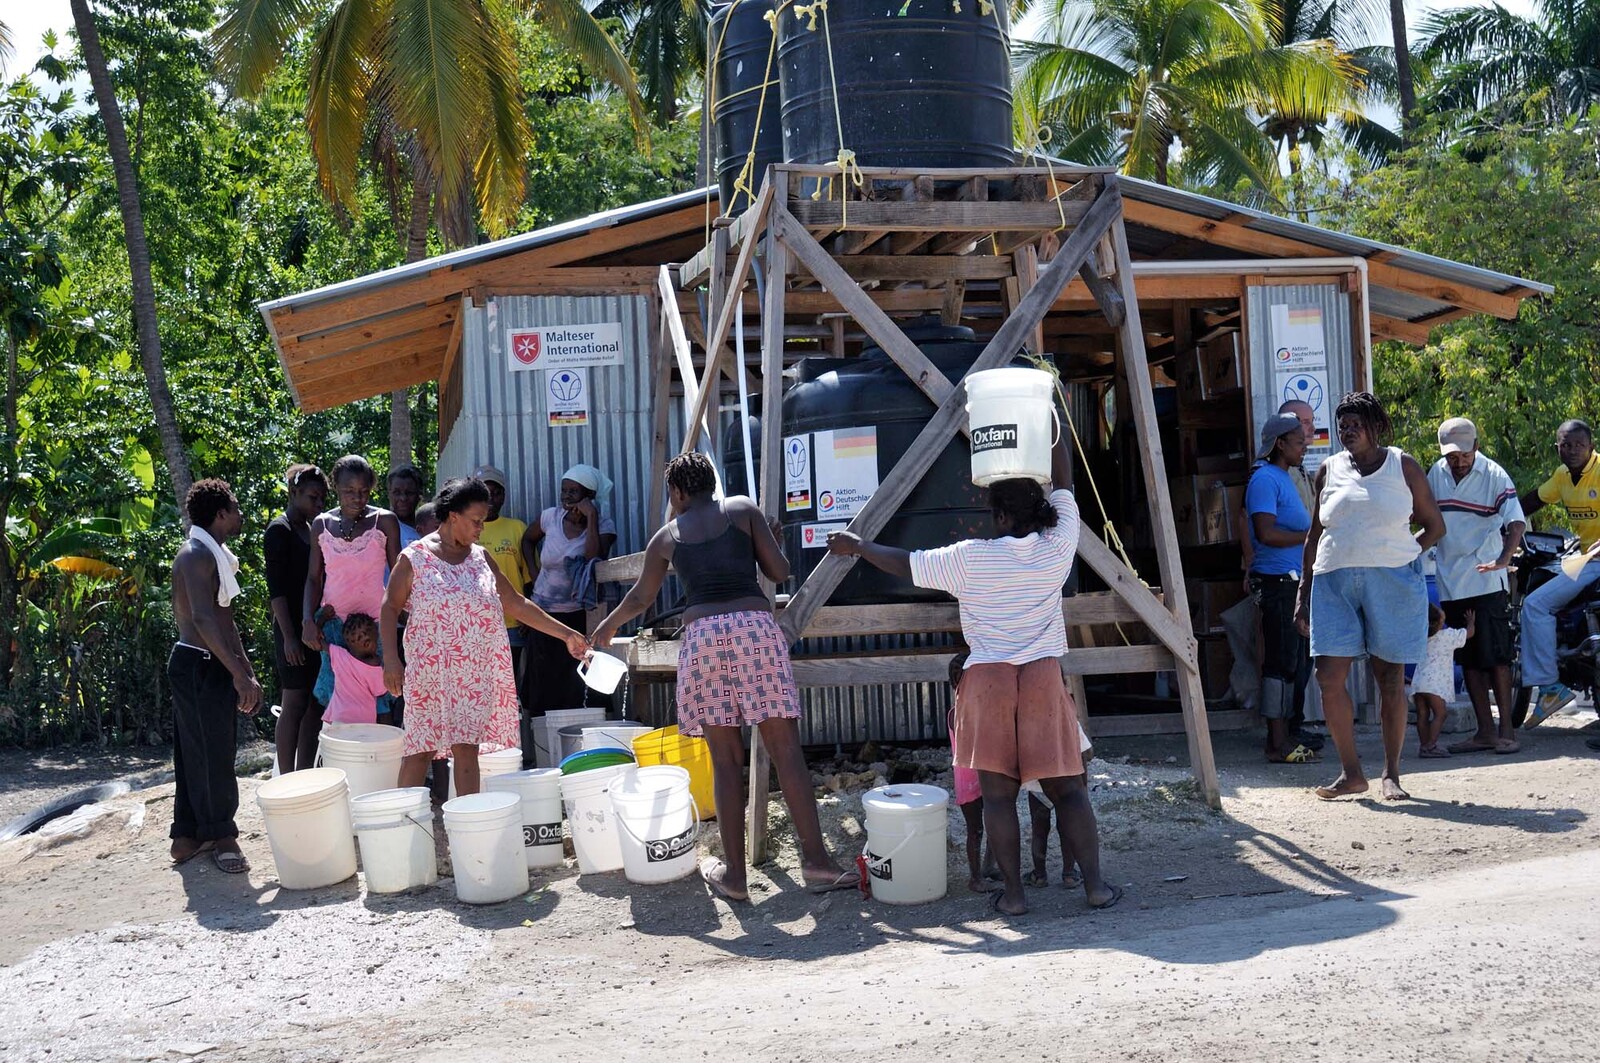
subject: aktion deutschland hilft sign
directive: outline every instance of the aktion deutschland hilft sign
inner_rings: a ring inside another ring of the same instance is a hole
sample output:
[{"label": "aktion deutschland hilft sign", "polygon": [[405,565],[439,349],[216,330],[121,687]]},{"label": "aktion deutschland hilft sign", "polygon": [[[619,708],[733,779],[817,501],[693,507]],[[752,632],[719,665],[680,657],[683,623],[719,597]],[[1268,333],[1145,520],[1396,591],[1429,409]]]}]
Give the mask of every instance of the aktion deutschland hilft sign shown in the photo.
[{"label": "aktion deutschland hilft sign", "polygon": [[621,326],[620,322],[507,329],[508,368],[513,371],[562,369],[622,364]]}]

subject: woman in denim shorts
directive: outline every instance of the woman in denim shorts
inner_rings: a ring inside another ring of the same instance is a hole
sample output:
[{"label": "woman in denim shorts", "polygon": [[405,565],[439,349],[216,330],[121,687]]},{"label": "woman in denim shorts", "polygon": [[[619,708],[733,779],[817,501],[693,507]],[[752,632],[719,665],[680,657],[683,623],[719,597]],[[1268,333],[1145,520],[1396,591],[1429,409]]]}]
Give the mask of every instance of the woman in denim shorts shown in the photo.
[{"label": "woman in denim shorts", "polygon": [[1366,656],[1380,692],[1385,763],[1381,790],[1386,801],[1409,798],[1400,784],[1399,761],[1406,730],[1404,665],[1422,662],[1427,647],[1428,604],[1420,554],[1444,535],[1445,525],[1420,465],[1396,447],[1385,446],[1391,421],[1372,393],[1347,393],[1335,410],[1341,451],[1331,456],[1318,471],[1312,525],[1305,544],[1303,576],[1296,606],[1296,622],[1308,635],[1328,727],[1343,768],[1336,781],[1315,791],[1324,800],[1364,793],[1369,787],[1356,750],[1352,702],[1345,686],[1352,662]]}]

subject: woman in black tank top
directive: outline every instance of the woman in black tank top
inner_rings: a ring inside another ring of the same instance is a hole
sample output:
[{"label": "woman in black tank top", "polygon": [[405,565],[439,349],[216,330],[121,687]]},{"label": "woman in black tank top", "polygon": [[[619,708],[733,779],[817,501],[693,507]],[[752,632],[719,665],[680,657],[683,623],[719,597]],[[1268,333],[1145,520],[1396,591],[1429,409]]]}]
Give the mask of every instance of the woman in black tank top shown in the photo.
[{"label": "woman in black tank top", "polygon": [[641,577],[616,608],[596,629],[592,641],[596,647],[608,646],[621,626],[642,614],[656,600],[670,564],[683,584],[687,606],[678,663],[677,700],[680,734],[705,737],[713,760],[716,811],[726,862],[707,858],[701,865],[701,874],[713,892],[731,902],[748,900],[745,862],[743,725],[756,727],[776,769],[800,843],[803,880],[813,892],[854,887],[857,875],[840,869],[825,845],[797,726],[800,708],[786,641],[757,578],[757,569],[775,584],[787,580],[790,569],[770,525],[750,498],[737,495],[718,502],[714,467],[705,455],[690,452],[673,459],[666,468],[666,487],[674,519],[656,533],[647,548]]}]

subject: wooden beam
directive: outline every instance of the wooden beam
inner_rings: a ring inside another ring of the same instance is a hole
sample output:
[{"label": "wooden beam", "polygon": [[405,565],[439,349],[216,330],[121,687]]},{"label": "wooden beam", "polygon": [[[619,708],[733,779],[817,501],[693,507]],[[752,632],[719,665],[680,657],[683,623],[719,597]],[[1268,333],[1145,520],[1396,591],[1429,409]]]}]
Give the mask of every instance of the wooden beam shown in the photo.
[{"label": "wooden beam", "polygon": [[457,311],[445,351],[440,370],[439,380],[442,382],[448,379],[459,356],[464,332],[464,321],[468,311],[468,298],[463,295],[457,299]]},{"label": "wooden beam", "polygon": [[[1083,220],[1019,306],[985,347],[970,370],[974,372],[999,367],[1012,358],[1089,254],[1102,233],[1119,219],[1120,193],[1109,187],[1091,206]],[[965,425],[964,395],[953,389],[911,446],[860,512],[852,520],[848,529],[868,539],[877,535],[944,449],[950,437]],[[813,613],[826,602],[854,560],[829,554],[821,561],[792,598],[781,624],[792,643],[796,632],[804,629]]]},{"label": "wooden beam", "polygon": [[953,278],[965,280],[999,280],[1013,275],[1013,262],[1007,257],[983,255],[949,256],[923,255],[852,255],[854,256],[829,256],[849,277],[859,280],[920,280],[933,283]]},{"label": "wooden beam", "polygon": [[[676,366],[683,384],[686,407],[693,408],[699,405],[700,391],[693,364],[692,353],[682,317],[677,304],[668,267],[663,266],[659,268],[658,283],[663,313],[667,326],[666,337],[671,345]],[[700,418],[703,428],[709,432],[709,425],[704,423],[705,413]],[[686,421],[686,426],[694,422]]]},{"label": "wooden beam", "polygon": [[1370,317],[1372,336],[1381,339],[1399,341],[1423,347],[1428,343],[1433,326],[1425,322],[1413,322],[1374,313]]},{"label": "wooden beam", "polygon": [[[721,307],[716,308],[715,326],[707,339],[707,365],[705,378],[708,383],[715,380],[725,353],[723,345],[732,325],[735,309],[740,303],[737,293],[741,291],[748,275],[757,238],[762,231],[773,199],[771,182],[765,184],[755,203],[747,213],[756,216],[744,234],[733,271],[728,278],[727,289],[729,296]],[[701,388],[686,424],[685,437],[681,452],[686,453],[694,449],[702,430],[709,430],[702,422],[716,388],[708,386]]]},{"label": "wooden beam", "polygon": [[[826,606],[816,612],[803,633],[803,638],[831,638],[897,634],[952,633],[961,631],[956,602],[936,602],[847,606]],[[1062,599],[1062,612],[1066,623],[1077,625],[1143,622],[1144,617],[1117,592],[1082,592]],[[1157,610],[1167,615],[1157,599]],[[1140,590],[1151,593],[1141,585]]]},{"label": "wooden beam", "polygon": [[[923,653],[816,657],[797,657],[792,660],[793,676],[800,687],[837,686],[873,686],[886,684],[946,682],[954,651],[935,651]],[[1094,675],[1173,671],[1176,667],[1169,651],[1157,645],[1076,648],[1060,659],[1064,675]],[[676,673],[679,641],[633,639],[624,647],[620,638],[617,647],[625,653],[632,672],[639,675],[668,676]]]},{"label": "wooden beam", "polygon": [[346,352],[422,331],[449,328],[461,312],[458,299],[447,299],[440,303],[409,308],[377,318],[366,319],[349,327],[300,336],[280,337],[280,347],[289,363],[299,364]]},{"label": "wooden beam", "polygon": [[[1193,645],[1184,578],[1142,330],[1137,303],[1138,298],[1124,227],[1119,219],[1110,229],[1116,267],[1115,286],[1121,293],[1128,314],[1118,336],[1129,386],[1128,392],[1139,448],[1145,493],[1149,507],[1166,607],[1181,629],[1190,629],[1190,651],[1173,655],[1179,666],[1176,673],[1192,768],[1203,797],[1212,808],[1220,808],[1220,790],[1211,746],[1196,649]],[[1116,187],[1115,178],[1107,178],[1108,185]]]},{"label": "wooden beam", "polygon": [[940,308],[940,316],[941,324],[948,326],[960,325],[966,289],[966,281],[957,279],[945,282],[944,295]]},{"label": "wooden beam", "polygon": [[[1145,714],[1102,716],[1091,717],[1086,726],[1089,737],[1095,738],[1183,733],[1187,725],[1182,713],[1149,713]],[[1227,710],[1218,712],[1208,712],[1208,725],[1211,731],[1238,730],[1255,726],[1256,714],[1250,710]]]},{"label": "wooden beam", "polygon": [[674,358],[669,352],[668,304],[673,294],[670,275],[665,267],[661,267],[659,279],[662,289],[651,300],[657,310],[650,346],[654,385],[651,396],[652,410],[652,438],[650,464],[648,471],[650,490],[646,513],[648,522],[667,515],[663,474],[669,448],[671,400],[671,380]]},{"label": "wooden beam", "polygon": [[[1110,588],[1109,592],[1125,603],[1135,619],[1145,624],[1154,636],[1176,656],[1185,659],[1194,659],[1198,647],[1186,614],[1181,622],[1167,605],[1088,528],[1080,527],[1078,555]],[[1069,614],[1072,624],[1104,623],[1109,621],[1089,619],[1075,612]]]},{"label": "wooden beam", "polygon": [[[1193,300],[1242,298],[1245,278],[1237,274],[1179,275],[1139,274],[1134,280],[1141,305],[1155,301],[1179,299]],[[1069,285],[1057,303],[1059,309],[1076,309],[1097,305],[1095,291],[1088,287],[1080,275]]]},{"label": "wooden beam", "polygon": [[1005,230],[1053,230],[1061,227],[1061,215],[1064,211],[1069,227],[1082,220],[1087,204],[1079,202],[1053,203],[939,201],[913,202],[851,201],[847,205],[839,201],[818,201],[800,200],[790,205],[790,211],[797,221],[808,228],[838,230],[848,224],[851,229],[868,229],[885,232],[950,232],[987,233]]},{"label": "wooden beam", "polygon": [[441,353],[435,350],[411,352],[391,358],[375,369],[359,369],[320,379],[300,386],[301,410],[308,413],[318,412],[351,402],[369,398],[404,387],[408,387],[439,379]]},{"label": "wooden beam", "polygon": [[[712,262],[716,254],[713,243],[709,243],[682,265],[678,273],[678,283],[680,287],[686,289],[696,288],[709,281]],[[734,246],[742,243],[751,228],[756,222],[752,211],[748,210],[734,221],[733,225],[724,231],[728,233],[729,246]]]}]

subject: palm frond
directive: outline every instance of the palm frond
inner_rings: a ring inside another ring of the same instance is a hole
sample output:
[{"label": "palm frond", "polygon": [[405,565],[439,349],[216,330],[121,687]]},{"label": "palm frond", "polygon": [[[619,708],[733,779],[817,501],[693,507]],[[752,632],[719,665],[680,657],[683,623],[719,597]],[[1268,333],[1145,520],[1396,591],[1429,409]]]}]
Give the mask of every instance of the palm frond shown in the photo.
[{"label": "palm frond", "polygon": [[520,209],[526,187],[526,157],[531,138],[518,76],[517,57],[508,19],[491,19],[480,39],[481,53],[472,58],[484,66],[484,140],[474,168],[478,207],[486,228],[495,238],[503,234]]},{"label": "palm frond", "polygon": [[568,46],[592,73],[624,92],[636,133],[644,141],[648,141],[648,123],[642,98],[632,68],[616,43],[579,0],[532,0],[532,9],[536,16],[558,41]]},{"label": "palm frond", "polygon": [[369,93],[375,81],[380,44],[389,0],[343,0],[314,38],[310,52],[306,114],[309,139],[324,194],[335,203],[347,208],[353,207]]},{"label": "palm frond", "polygon": [[210,43],[218,70],[224,81],[233,91],[248,97],[259,93],[269,75],[278,64],[287,45],[300,32],[310,25],[324,6],[314,0],[236,0],[210,34]]}]

